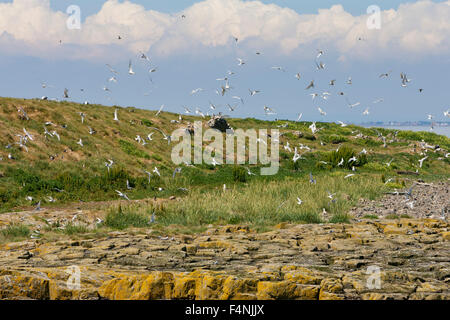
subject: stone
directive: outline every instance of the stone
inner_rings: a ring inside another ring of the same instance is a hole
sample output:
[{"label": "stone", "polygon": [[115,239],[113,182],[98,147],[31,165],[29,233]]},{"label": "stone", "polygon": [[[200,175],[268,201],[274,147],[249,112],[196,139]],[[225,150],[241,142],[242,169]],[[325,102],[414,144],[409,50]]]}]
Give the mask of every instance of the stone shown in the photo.
[{"label": "stone", "polygon": [[226,130],[231,129],[231,128],[228,123],[223,117],[219,116],[212,116],[210,120],[207,123],[210,128],[216,129],[222,132],[226,132]]}]

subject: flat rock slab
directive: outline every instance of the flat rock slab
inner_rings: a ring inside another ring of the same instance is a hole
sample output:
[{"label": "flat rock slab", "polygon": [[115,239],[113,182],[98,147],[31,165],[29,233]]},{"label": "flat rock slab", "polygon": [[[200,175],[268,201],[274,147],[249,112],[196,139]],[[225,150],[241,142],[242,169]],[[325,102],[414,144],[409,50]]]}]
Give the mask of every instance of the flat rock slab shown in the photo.
[{"label": "flat rock slab", "polygon": [[[37,239],[0,245],[0,299],[288,299],[450,299],[450,236],[449,223],[443,220],[427,219],[398,219],[392,220],[363,220],[349,224],[284,225],[271,232],[257,233],[244,226],[229,226],[212,228],[200,235],[179,235],[168,237],[155,236],[151,233],[136,235],[124,232],[114,232],[103,238],[84,240],[65,240],[47,242]],[[74,267],[79,269],[80,286],[75,288],[71,284]]]}]

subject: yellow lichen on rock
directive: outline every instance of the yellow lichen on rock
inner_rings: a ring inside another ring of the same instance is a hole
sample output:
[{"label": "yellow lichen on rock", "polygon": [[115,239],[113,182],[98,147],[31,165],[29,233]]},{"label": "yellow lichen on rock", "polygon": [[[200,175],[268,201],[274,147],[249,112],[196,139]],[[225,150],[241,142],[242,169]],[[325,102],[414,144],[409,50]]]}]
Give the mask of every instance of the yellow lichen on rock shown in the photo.
[{"label": "yellow lichen on rock", "polygon": [[319,286],[303,285],[297,284],[293,282],[289,281],[279,281],[275,282],[259,281],[257,288],[257,295],[258,299],[263,300],[272,300],[276,299],[287,300],[295,299],[300,300],[314,300],[318,299],[319,290]]},{"label": "yellow lichen on rock", "polygon": [[100,296],[112,300],[147,300],[170,299],[173,286],[173,274],[166,272],[154,272],[149,275],[137,276],[127,276],[120,279],[113,279],[102,285],[99,289]]}]

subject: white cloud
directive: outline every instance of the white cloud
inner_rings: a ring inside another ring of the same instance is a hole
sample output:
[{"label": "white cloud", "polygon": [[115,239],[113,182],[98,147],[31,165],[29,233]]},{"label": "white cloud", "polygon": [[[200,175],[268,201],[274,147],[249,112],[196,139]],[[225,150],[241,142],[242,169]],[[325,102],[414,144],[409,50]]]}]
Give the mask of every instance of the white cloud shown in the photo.
[{"label": "white cloud", "polygon": [[[366,24],[368,15],[354,16],[345,11],[340,4],[327,9],[320,9],[317,14],[300,14],[290,9],[271,4],[264,4],[258,1],[226,0],[206,0],[195,4],[183,11],[187,19],[181,19],[181,13],[171,15],[150,10],[129,1],[107,0],[97,14],[85,18],[81,30],[67,30],[66,25],[67,13],[51,11],[49,0],[14,0],[13,2],[0,4],[0,52],[24,52],[29,55],[45,57],[62,57],[92,59],[108,55],[118,56],[132,52],[151,50],[152,54],[169,55],[183,53],[200,54],[209,49],[226,52],[235,46],[232,37],[238,37],[241,49],[263,49],[276,54],[297,55],[316,49],[318,45],[329,50],[335,50],[342,56],[364,58],[394,54],[400,57],[439,54],[448,55],[450,51],[450,1],[439,3],[424,1],[400,5],[397,10],[381,11],[382,25],[381,30],[368,30]],[[62,49],[59,43],[59,39],[65,43]],[[357,37],[363,37],[366,41],[358,41]],[[119,34],[124,40],[117,40]]]}]

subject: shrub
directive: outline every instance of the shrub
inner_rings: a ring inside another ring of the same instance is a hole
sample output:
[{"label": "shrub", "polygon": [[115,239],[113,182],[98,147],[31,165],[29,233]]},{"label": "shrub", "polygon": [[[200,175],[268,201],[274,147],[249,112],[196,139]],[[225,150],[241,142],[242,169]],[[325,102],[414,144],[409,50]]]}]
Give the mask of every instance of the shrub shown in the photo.
[{"label": "shrub", "polygon": [[324,161],[330,163],[333,167],[337,167],[339,163],[343,160],[342,168],[350,169],[354,166],[357,167],[365,165],[368,161],[367,156],[363,154],[358,156],[356,161],[349,162],[350,159],[356,156],[355,152],[352,148],[345,146],[341,146],[338,151],[334,151],[326,153]]},{"label": "shrub", "polygon": [[322,140],[328,143],[337,144],[345,142],[349,141],[348,140],[348,139],[340,135],[334,134],[330,134],[332,135],[324,136]]},{"label": "shrub", "polygon": [[234,166],[233,169],[232,173],[233,175],[233,180],[236,182],[246,182],[247,180],[247,170],[244,168],[240,166]]},{"label": "shrub", "polygon": [[316,139],[317,138],[313,135],[314,134],[304,133],[303,138],[308,140],[311,141],[315,141]]},{"label": "shrub", "polygon": [[153,122],[147,119],[142,119],[141,121],[143,125],[148,126],[146,127],[150,127],[153,126]]},{"label": "shrub", "polygon": [[292,160],[291,159],[288,163],[288,168],[294,171],[299,171],[301,167],[301,165],[300,160],[295,161],[295,162]]}]

